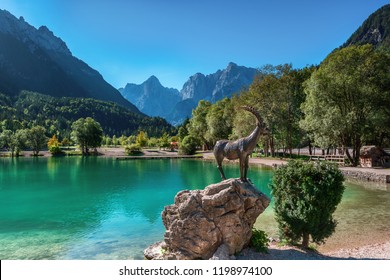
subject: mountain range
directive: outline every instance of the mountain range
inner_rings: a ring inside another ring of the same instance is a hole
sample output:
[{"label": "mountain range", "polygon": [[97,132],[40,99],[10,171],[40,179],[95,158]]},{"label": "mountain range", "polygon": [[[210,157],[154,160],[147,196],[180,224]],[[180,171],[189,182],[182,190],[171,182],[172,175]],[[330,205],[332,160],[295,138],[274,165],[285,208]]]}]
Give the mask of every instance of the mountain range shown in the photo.
[{"label": "mountain range", "polygon": [[136,107],[120,95],[118,91],[103,79],[99,72],[93,69],[81,60],[74,57],[64,41],[54,35],[46,26],[42,26],[37,29],[26,22],[23,17],[17,18],[7,11],[0,9],[0,92],[10,95],[16,95],[22,90],[34,91],[56,97],[82,97],[114,102],[131,110],[136,113],[141,113]]},{"label": "mountain range", "polygon": [[[225,97],[229,97],[247,87],[251,84],[255,76],[259,73],[257,69],[239,66],[234,63],[229,63],[225,69],[216,71],[215,73],[207,75],[201,73],[197,73],[191,76],[180,91],[163,87],[156,77],[153,76],[140,85],[129,84],[119,90],[123,96],[138,107],[143,112],[155,116],[160,116],[166,118],[171,124],[179,124],[186,118],[191,116],[192,111],[197,105],[200,100],[207,100],[213,103]],[[368,17],[363,23],[340,48],[352,45],[360,45],[369,43],[379,48],[384,48],[389,49],[390,45],[390,4],[382,7]]]},{"label": "mountain range", "polygon": [[224,70],[219,70],[212,74],[206,75],[198,73],[190,77],[183,87],[180,92],[176,89],[163,87],[157,78],[153,76],[140,85],[132,84],[128,84],[123,88],[118,89],[123,96],[138,107],[142,112],[149,115],[163,117],[173,124],[179,124],[186,118],[191,116],[192,111],[197,105],[200,100],[207,100],[213,103],[225,97],[230,97],[234,94],[247,87],[251,84],[255,76],[259,73],[257,69],[239,66],[231,61]]},{"label": "mountain range", "polygon": [[[191,116],[192,111],[202,99],[215,102],[225,97],[230,97],[234,94],[249,86],[258,73],[257,69],[240,66],[234,63],[229,63],[226,68],[207,75],[201,73],[197,73],[190,77],[180,90],[164,87],[154,75],[140,85],[128,84],[123,88],[117,90],[104,80],[100,73],[78,58],[74,57],[64,41],[57,37],[46,27],[42,26],[37,29],[26,22],[23,17],[17,18],[7,11],[0,9],[0,97],[4,99],[11,98],[2,106],[8,106],[10,117],[22,91],[21,103],[26,103],[26,100],[41,100],[42,104],[48,100],[54,104],[56,100],[38,97],[34,94],[32,99],[26,92],[36,92],[56,98],[71,98],[61,102],[72,107],[69,111],[87,112],[86,105],[95,106],[94,117],[102,119],[113,118],[115,123],[121,122],[121,126],[111,133],[118,133],[124,129],[128,123],[132,122],[132,129],[128,133],[141,129],[134,124],[138,124],[153,131],[149,125],[159,124],[166,130],[171,127],[159,119],[148,118],[144,115],[165,117],[171,124],[179,124],[186,118]],[[369,43],[386,50],[390,50],[390,3],[379,9],[367,18],[363,23],[341,47],[352,45],[359,45]],[[92,99],[86,102],[82,101],[72,102],[73,98]],[[50,116],[54,123],[60,116]],[[66,119],[69,124],[73,118],[70,114]],[[129,111],[122,111],[114,106],[119,106]],[[24,113],[18,115],[21,120],[25,117]],[[125,115],[127,119],[119,120],[120,116]],[[114,118],[110,112],[116,111]],[[98,104],[92,100],[100,100]],[[82,110],[76,106],[84,106]]]}]

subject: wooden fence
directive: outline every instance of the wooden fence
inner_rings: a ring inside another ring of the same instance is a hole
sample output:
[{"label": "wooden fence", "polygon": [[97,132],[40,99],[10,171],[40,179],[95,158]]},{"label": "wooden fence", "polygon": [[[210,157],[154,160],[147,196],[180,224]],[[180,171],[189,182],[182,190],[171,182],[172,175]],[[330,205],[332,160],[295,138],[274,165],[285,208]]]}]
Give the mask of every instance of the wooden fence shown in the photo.
[{"label": "wooden fence", "polygon": [[337,163],[339,165],[345,165],[345,156],[341,155],[311,155],[310,158],[311,161],[328,161]]}]

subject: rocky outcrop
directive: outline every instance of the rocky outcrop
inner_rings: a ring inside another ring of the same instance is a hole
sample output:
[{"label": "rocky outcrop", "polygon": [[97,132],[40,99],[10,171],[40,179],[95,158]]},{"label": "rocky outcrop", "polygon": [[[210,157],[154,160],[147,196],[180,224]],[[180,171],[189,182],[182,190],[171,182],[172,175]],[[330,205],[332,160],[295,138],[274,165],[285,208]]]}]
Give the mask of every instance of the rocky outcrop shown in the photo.
[{"label": "rocky outcrop", "polygon": [[[268,197],[261,192],[250,182],[243,182],[238,179],[229,179],[216,184],[210,185],[203,190],[182,191],[177,194],[173,205],[166,206],[162,213],[162,217],[165,228],[164,242],[152,245],[144,252],[147,259],[209,259],[217,252],[224,251],[231,255],[241,251],[249,242],[252,235],[252,228],[258,216],[266,209],[270,201]],[[218,252],[214,258],[221,259]]]}]

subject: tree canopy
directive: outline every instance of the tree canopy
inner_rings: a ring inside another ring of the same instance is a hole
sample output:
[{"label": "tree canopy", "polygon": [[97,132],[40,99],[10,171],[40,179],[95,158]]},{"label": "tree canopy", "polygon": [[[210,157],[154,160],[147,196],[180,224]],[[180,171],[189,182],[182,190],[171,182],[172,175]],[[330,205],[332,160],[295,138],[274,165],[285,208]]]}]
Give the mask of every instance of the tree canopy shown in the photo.
[{"label": "tree canopy", "polygon": [[93,119],[89,117],[85,119],[81,118],[79,119],[72,124],[72,131],[71,136],[74,142],[79,145],[83,155],[89,153],[89,149],[99,147],[101,144],[103,136],[103,131],[100,124]]},{"label": "tree canopy", "polygon": [[361,146],[366,143],[382,145],[384,139],[389,137],[390,117],[389,111],[390,89],[390,56],[384,52],[377,51],[370,45],[352,46],[336,51],[328,56],[321,65],[312,75],[305,85],[306,93],[306,100],[302,107],[305,117],[301,122],[301,127],[309,132],[316,144],[322,147],[335,146],[352,147],[352,155],[346,150],[349,160],[356,166],[359,162],[359,154]]}]

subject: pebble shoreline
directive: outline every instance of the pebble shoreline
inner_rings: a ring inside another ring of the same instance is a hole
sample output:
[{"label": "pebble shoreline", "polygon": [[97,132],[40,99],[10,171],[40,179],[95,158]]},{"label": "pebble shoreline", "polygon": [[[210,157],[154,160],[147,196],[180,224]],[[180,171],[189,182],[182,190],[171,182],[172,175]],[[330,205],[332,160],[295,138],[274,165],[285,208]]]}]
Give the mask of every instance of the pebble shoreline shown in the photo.
[{"label": "pebble shoreline", "polygon": [[256,252],[253,248],[246,248],[235,258],[241,260],[356,260],[390,260],[390,242],[386,242],[387,243],[369,245],[350,249],[341,249],[336,251],[324,253],[323,254],[312,250],[304,250],[298,247],[288,246],[279,246],[275,243],[270,244],[268,254]]}]

